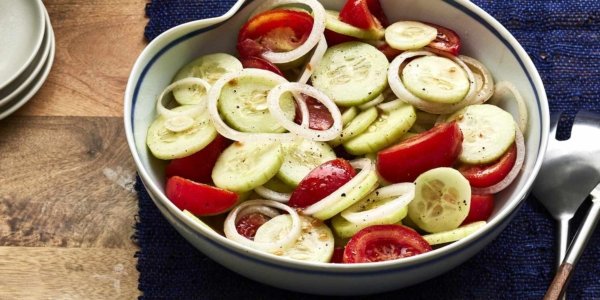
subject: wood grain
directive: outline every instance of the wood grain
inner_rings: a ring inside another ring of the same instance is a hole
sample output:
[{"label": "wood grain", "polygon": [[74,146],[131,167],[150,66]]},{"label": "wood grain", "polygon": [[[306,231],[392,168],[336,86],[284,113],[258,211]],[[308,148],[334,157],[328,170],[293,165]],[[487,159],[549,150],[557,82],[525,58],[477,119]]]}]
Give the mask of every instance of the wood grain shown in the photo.
[{"label": "wood grain", "polygon": [[49,246],[72,247],[95,247],[136,249],[130,239],[133,233],[134,217],[137,212],[137,200],[133,187],[135,180],[135,169],[126,143],[122,118],[62,117],[11,117],[0,122],[0,246]]},{"label": "wood grain", "polygon": [[20,247],[0,247],[0,298],[5,299],[133,299],[140,295],[137,289],[137,272],[129,250],[97,248],[42,248]]},{"label": "wood grain", "polygon": [[146,44],[143,33],[147,20],[143,11],[147,0],[44,0],[54,29],[57,47],[55,59],[50,75],[42,88],[33,99],[15,114],[22,115],[85,116],[122,116],[124,91],[129,73],[136,59]]}]

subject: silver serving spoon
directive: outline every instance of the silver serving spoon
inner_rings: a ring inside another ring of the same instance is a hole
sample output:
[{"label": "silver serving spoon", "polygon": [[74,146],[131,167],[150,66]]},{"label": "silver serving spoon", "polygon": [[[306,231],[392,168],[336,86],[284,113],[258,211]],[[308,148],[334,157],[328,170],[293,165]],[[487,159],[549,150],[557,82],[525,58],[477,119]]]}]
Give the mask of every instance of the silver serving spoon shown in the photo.
[{"label": "silver serving spoon", "polygon": [[549,212],[558,222],[558,249],[557,266],[561,265],[565,256],[567,248],[569,222],[579,207],[588,196],[592,190],[600,181],[600,115],[588,112],[580,111],[574,121],[570,139],[563,141],[555,140],[557,125],[561,114],[551,114],[550,127],[550,137],[545,158],[533,188],[533,193]]}]

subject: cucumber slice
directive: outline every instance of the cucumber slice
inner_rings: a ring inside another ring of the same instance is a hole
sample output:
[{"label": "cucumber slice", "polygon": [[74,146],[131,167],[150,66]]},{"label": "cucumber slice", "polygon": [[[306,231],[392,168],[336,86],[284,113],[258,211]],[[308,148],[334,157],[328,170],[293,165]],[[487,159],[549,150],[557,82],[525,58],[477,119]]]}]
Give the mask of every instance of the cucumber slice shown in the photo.
[{"label": "cucumber slice", "polygon": [[321,220],[325,220],[330,218],[334,216],[349,207],[369,194],[373,190],[376,188],[378,181],[378,177],[376,171],[371,171],[367,176],[361,183],[350,190],[347,194],[343,194],[334,204],[330,206],[325,208],[318,212],[313,214],[313,218],[314,217]]},{"label": "cucumber slice", "polygon": [[374,40],[378,40],[384,37],[384,30],[380,29],[367,30],[367,29],[360,28],[339,20],[339,12],[331,10],[326,10],[326,28],[334,32],[344,35],[354,37],[361,39]]},{"label": "cucumber slice", "polygon": [[296,187],[305,176],[316,167],[327,161],[335,159],[336,155],[330,146],[326,143],[311,141],[313,140],[304,139],[299,143],[291,143],[284,147],[286,151],[283,163],[276,176],[286,184],[295,187]]},{"label": "cucumber slice", "polygon": [[416,120],[416,115],[415,110],[412,105],[404,103],[395,110],[388,112],[382,112],[377,119],[370,125],[366,131],[344,143],[343,145],[347,152],[354,155],[361,155],[376,152],[389,146],[395,143],[412,127]]},{"label": "cucumber slice", "polygon": [[[154,156],[159,159],[167,160],[185,157],[193,154],[202,149],[211,142],[217,136],[217,132],[211,122],[207,111],[190,117],[194,120],[192,126],[184,130],[175,132],[167,129],[168,122],[166,117],[160,116],[154,120],[148,130],[146,141],[148,147]],[[173,112],[183,112],[187,110],[195,109],[195,105],[184,105],[172,109]]]},{"label": "cucumber slice", "polygon": [[383,53],[376,48],[368,44],[360,42],[347,42],[332,47],[327,50],[311,77],[313,86],[322,91],[340,106],[351,106],[363,104],[373,99],[381,93],[387,85],[387,71],[389,66],[389,62]]},{"label": "cucumber slice", "polygon": [[408,204],[408,217],[420,228],[431,233],[436,233],[455,229],[462,223],[469,213],[471,198],[471,189],[468,181],[456,170],[452,168],[442,167],[427,171],[419,176],[415,181],[415,198]]},{"label": "cucumber slice", "polygon": [[342,123],[344,126],[352,121],[357,115],[359,111],[357,107],[352,106],[345,110],[342,114]]},{"label": "cucumber slice", "polygon": [[[406,217],[408,211],[408,207],[406,206],[401,209],[401,210],[390,213],[390,215],[385,218],[381,219],[368,223],[357,224],[350,222],[340,215],[336,215],[336,216],[332,218],[331,223],[334,233],[338,236],[342,238],[350,238],[359,231],[369,226],[376,225],[392,224],[396,224]],[[367,209],[375,208],[373,207],[368,207]]]},{"label": "cucumber slice", "polygon": [[266,188],[279,193],[291,193],[294,191],[294,187],[292,187],[286,184],[276,176],[263,185]]},{"label": "cucumber slice", "polygon": [[378,113],[376,107],[372,107],[360,113],[348,124],[344,127],[339,137],[329,142],[331,146],[335,147],[357,136],[366,131],[369,127],[378,117]]},{"label": "cucumber slice", "polygon": [[223,151],[216,163],[212,172],[212,177],[213,181],[217,187],[232,191],[239,193],[249,191],[268,182],[271,178],[275,176],[282,164],[284,156],[280,142],[270,143],[259,142],[249,143],[245,143],[235,142]]},{"label": "cucumber slice", "polygon": [[469,90],[469,80],[465,71],[457,64],[448,58],[435,56],[422,56],[411,61],[402,69],[402,80],[405,86],[410,92],[424,100],[432,102],[448,104],[456,103],[464,99]]},{"label": "cucumber slice", "polygon": [[391,47],[400,50],[414,50],[419,49],[427,45],[437,38],[437,29],[433,27],[420,22],[412,21],[400,21],[388,26],[385,30],[385,40]]},{"label": "cucumber slice", "polygon": [[457,228],[453,230],[436,233],[425,235],[423,237],[430,245],[434,245],[448,243],[452,242],[457,241],[470,235],[486,224],[486,221],[478,221]]},{"label": "cucumber slice", "polygon": [[[237,78],[229,82],[223,86],[218,102],[219,110],[225,121],[233,128],[242,132],[265,133],[278,133],[286,131],[270,113],[266,100],[268,92],[277,85],[285,81],[282,77],[280,81],[265,77],[245,75]],[[290,93],[286,93],[281,98],[281,108],[288,119],[293,120],[295,113],[294,101]]]},{"label": "cucumber slice", "polygon": [[[174,77],[173,82],[189,77],[197,77],[205,80],[211,85],[215,83],[220,77],[226,73],[239,71],[243,69],[241,62],[233,56],[225,53],[216,53],[199,57],[182,67]],[[176,101],[181,104],[196,104],[200,102],[202,98],[206,96],[207,92],[204,87],[196,84],[185,87],[175,88],[173,91],[173,95]]]},{"label": "cucumber slice", "polygon": [[462,146],[462,150],[459,156],[459,161],[469,164],[482,164],[494,162],[501,157],[515,141],[516,133],[516,129],[515,122],[511,114],[494,105],[485,104],[479,105],[471,105],[457,112],[449,117],[448,120],[457,120],[459,126],[463,134],[464,138]]},{"label": "cucumber slice", "polygon": [[[298,260],[320,262],[329,262],[333,253],[334,247],[334,237],[328,226],[321,222],[306,216],[300,216],[302,229],[301,235],[294,245],[286,249],[281,249],[274,253],[275,255],[287,257]],[[287,214],[282,214],[271,219],[258,228],[254,237],[254,241],[261,243],[271,243],[281,239],[288,233],[292,226],[292,222],[291,217]]]}]

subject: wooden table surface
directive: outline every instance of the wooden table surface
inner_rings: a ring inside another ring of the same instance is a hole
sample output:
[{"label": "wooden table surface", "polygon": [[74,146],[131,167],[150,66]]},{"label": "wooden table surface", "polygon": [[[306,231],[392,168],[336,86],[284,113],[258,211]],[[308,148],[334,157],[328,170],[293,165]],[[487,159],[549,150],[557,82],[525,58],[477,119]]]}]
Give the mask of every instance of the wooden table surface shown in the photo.
[{"label": "wooden table surface", "polygon": [[134,191],[135,169],[126,142],[123,124],[123,96],[128,75],[135,60],[145,45],[143,31],[147,21],[144,11],[146,0],[43,0],[49,13],[56,37],[56,56],[49,78],[34,98],[14,114],[0,122],[0,299],[130,299],[139,296],[135,254],[138,249],[132,239],[137,209],[137,198]]}]

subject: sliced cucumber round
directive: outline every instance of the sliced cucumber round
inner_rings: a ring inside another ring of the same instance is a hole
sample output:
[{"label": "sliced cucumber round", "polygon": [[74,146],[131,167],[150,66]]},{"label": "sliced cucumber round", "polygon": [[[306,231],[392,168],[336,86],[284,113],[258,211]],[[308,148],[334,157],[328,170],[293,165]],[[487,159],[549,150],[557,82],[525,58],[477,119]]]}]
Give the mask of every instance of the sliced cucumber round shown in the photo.
[{"label": "sliced cucumber round", "polygon": [[284,156],[280,142],[270,143],[261,142],[245,143],[235,142],[223,151],[216,163],[212,172],[212,177],[213,181],[217,187],[232,191],[238,193],[250,191],[255,188],[264,184],[276,175],[282,164]]},{"label": "sliced cucumber round", "polygon": [[[401,209],[397,211],[392,212],[385,218],[379,219],[372,222],[364,223],[359,224],[350,222],[340,215],[337,215],[331,219],[331,224],[333,228],[334,233],[338,236],[342,238],[350,238],[359,231],[369,226],[375,225],[394,224],[399,222],[406,217],[408,210],[407,205]],[[375,207],[369,207],[366,209],[371,209]]]},{"label": "sliced cucumber round", "polygon": [[347,152],[354,155],[362,155],[379,151],[395,143],[412,127],[416,120],[416,112],[412,105],[405,103],[394,110],[389,112],[381,112],[378,118],[370,125],[366,131],[344,143],[343,145]]},{"label": "sliced cucumber round", "polygon": [[360,28],[339,20],[339,12],[331,10],[326,10],[326,28],[334,32],[344,35],[354,37],[361,39],[374,40],[378,40],[384,37],[384,30],[380,29],[375,29],[371,30]]},{"label": "sliced cucumber round", "polygon": [[[329,262],[333,253],[334,247],[334,237],[328,226],[321,222],[306,216],[300,216],[302,229],[302,232],[296,243],[287,249],[279,250],[273,254],[298,260],[320,262]],[[292,221],[290,216],[286,214],[282,214],[271,219],[259,227],[256,232],[254,240],[259,243],[271,243],[281,239],[288,233],[292,226]]]},{"label": "sliced cucumber round", "polygon": [[392,24],[385,29],[385,40],[391,47],[400,50],[414,50],[419,49],[427,45],[437,38],[437,29],[433,27],[420,22],[412,21],[401,21]]},{"label": "sliced cucumber round", "polygon": [[464,99],[469,90],[470,83],[466,73],[458,64],[448,58],[435,56],[422,56],[411,61],[402,69],[402,80],[405,86],[410,92],[424,100],[432,102],[448,104],[456,103]]},{"label": "sliced cucumber round", "polygon": [[494,162],[501,157],[515,141],[516,133],[516,129],[515,122],[511,114],[494,105],[485,104],[479,105],[471,105],[457,112],[449,117],[448,120],[456,120],[464,136],[461,152],[459,156],[459,161],[469,164],[482,164]]},{"label": "sliced cucumber round", "polygon": [[351,106],[363,104],[373,99],[381,93],[387,85],[387,71],[389,66],[389,62],[383,53],[376,48],[368,44],[360,42],[347,42],[329,48],[326,52],[322,60],[317,66],[311,78],[314,87],[322,91],[340,106]]},{"label": "sliced cucumber round", "polygon": [[376,171],[371,171],[367,176],[361,183],[353,188],[346,194],[342,194],[339,198],[334,204],[319,211],[312,216],[321,220],[325,220],[330,218],[334,216],[365,197],[372,191],[376,188],[378,181],[378,177]]},{"label": "sliced cucumber round", "polygon": [[[199,57],[187,64],[177,72],[173,80],[174,81],[189,77],[197,77],[205,80],[211,85],[215,83],[225,73],[241,71],[243,67],[240,61],[232,55],[224,53],[216,53]],[[200,102],[202,98],[206,96],[207,92],[204,87],[196,84],[183,87],[173,89],[173,95],[176,101],[181,104],[196,104]]]},{"label": "sliced cucumber round", "polygon": [[346,126],[346,124],[350,123],[357,115],[359,111],[359,110],[357,107],[353,106],[345,110],[342,114],[342,122],[343,126]]},{"label": "sliced cucumber round", "polygon": [[329,144],[335,147],[357,136],[366,131],[369,127],[378,117],[378,110],[374,107],[372,107],[360,113],[349,123],[345,125],[339,137],[329,142]]},{"label": "sliced cucumber round", "polygon": [[422,237],[431,245],[443,244],[452,242],[457,241],[470,235],[486,224],[486,221],[478,221],[457,228],[452,230],[425,235]]},{"label": "sliced cucumber round", "polygon": [[418,227],[428,232],[433,233],[441,232],[455,229],[462,223],[469,213],[471,198],[471,189],[468,180],[464,177],[456,170],[452,168],[443,167],[430,170],[420,175],[415,181],[415,198],[408,204],[408,216]]},{"label": "sliced cucumber round", "polygon": [[[286,131],[270,113],[267,103],[267,93],[277,85],[286,82],[282,77],[280,81],[265,77],[245,75],[237,78],[224,85],[221,91],[218,103],[219,112],[227,123],[233,128],[243,132],[266,133],[278,133]],[[286,93],[281,98],[281,108],[288,119],[292,120],[295,115],[295,109],[293,97],[290,93]]]},{"label": "sliced cucumber round", "polygon": [[[191,124],[186,124],[186,129],[181,131],[173,131],[168,129],[169,119],[163,115],[156,118],[148,129],[146,141],[148,147],[154,156],[160,159],[167,160],[185,157],[193,154],[202,149],[212,141],[217,136],[217,132],[211,122],[207,111],[184,119],[194,122]],[[188,110],[196,109],[194,105],[185,105],[174,108],[172,112],[184,112]]]},{"label": "sliced cucumber round", "polygon": [[287,145],[284,145],[285,155],[283,163],[276,176],[286,184],[295,187],[296,187],[308,173],[318,166],[325,162],[335,159],[336,155],[330,146],[326,143],[311,141],[313,140],[304,139],[299,143],[291,143]]}]

